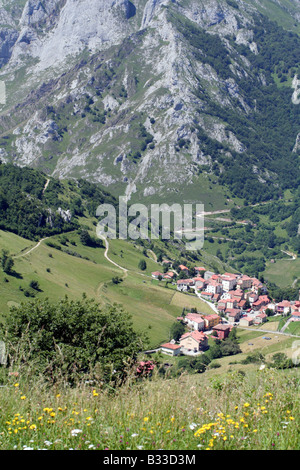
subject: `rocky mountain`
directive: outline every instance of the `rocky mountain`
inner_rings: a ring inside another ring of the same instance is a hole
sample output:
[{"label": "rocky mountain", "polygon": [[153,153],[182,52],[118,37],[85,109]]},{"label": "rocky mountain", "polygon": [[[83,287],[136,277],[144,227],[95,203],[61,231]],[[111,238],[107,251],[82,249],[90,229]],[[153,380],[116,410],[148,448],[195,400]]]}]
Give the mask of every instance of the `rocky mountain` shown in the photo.
[{"label": "rocky mountain", "polygon": [[0,5],[0,80],[6,84],[6,102],[0,110],[0,158],[23,166],[37,167],[52,176],[83,178],[106,187],[115,195],[126,194],[132,200],[177,202],[182,201],[204,202],[215,208],[222,207],[227,198],[234,196],[253,202],[279,197],[285,189],[293,189],[299,185],[300,95],[300,5],[296,0],[44,0],[1,0]]}]

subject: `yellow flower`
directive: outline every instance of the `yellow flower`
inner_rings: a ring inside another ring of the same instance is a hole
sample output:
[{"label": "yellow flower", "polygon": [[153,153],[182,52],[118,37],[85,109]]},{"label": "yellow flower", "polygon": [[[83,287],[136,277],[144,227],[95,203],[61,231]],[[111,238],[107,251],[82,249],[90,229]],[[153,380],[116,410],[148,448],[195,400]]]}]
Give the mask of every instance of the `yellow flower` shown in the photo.
[{"label": "yellow flower", "polygon": [[20,398],[22,399],[20,400],[25,400],[26,398],[25,394],[24,396],[23,394]]},{"label": "yellow flower", "polygon": [[56,398],[58,398],[62,395],[58,394],[57,393]]},{"label": "yellow flower", "polygon": [[19,387],[19,383],[15,383],[14,386],[15,387]]},{"label": "yellow flower", "polygon": [[249,407],[251,405],[248,403],[244,403],[243,407],[244,406],[245,407]]},{"label": "yellow flower", "polygon": [[290,420],[294,420],[295,418],[291,416],[289,418]]},{"label": "yellow flower", "polygon": [[144,422],[148,422],[149,421],[149,417],[144,417]]},{"label": "yellow flower", "polygon": [[36,425],[34,424],[32,424],[32,426],[31,424],[29,428],[33,430],[36,429]]}]

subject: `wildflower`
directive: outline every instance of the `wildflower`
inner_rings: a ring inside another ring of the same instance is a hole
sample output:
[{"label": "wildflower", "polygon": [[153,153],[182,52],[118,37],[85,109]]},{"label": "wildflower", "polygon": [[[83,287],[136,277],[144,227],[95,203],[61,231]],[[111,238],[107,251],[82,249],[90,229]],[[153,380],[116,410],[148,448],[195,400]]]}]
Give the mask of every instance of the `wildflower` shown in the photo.
[{"label": "wildflower", "polygon": [[137,437],[139,435],[136,433],[134,433],[130,436],[133,437]]},{"label": "wildflower", "polygon": [[243,406],[246,408],[250,406],[250,404],[246,402],[246,404],[245,402]]},{"label": "wildflower", "polygon": [[149,421],[149,417],[144,417],[144,422],[148,422]]},{"label": "wildflower", "polygon": [[22,399],[20,400],[25,400],[26,398],[25,394],[24,396],[23,394],[20,398]]},{"label": "wildflower", "polygon": [[71,429],[71,434],[72,436],[76,436],[81,433],[82,433],[82,430],[78,429],[73,429],[72,431]]},{"label": "wildflower", "polygon": [[19,387],[19,383],[15,383],[14,386],[15,387]]},{"label": "wildflower", "polygon": [[193,430],[195,429],[196,426],[197,428],[197,424],[193,423],[192,422],[189,426],[190,429]]},{"label": "wildflower", "polygon": [[36,425],[35,424],[31,424],[33,425],[30,425],[29,429],[35,430],[36,429]]}]

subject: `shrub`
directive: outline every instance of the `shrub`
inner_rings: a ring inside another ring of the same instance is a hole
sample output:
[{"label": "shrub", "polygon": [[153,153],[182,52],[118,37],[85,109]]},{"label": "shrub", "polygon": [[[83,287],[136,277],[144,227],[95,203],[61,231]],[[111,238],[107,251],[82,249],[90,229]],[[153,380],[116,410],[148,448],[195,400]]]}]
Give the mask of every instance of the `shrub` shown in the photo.
[{"label": "shrub", "polygon": [[130,317],[121,307],[116,305],[102,309],[95,301],[84,298],[78,301],[70,301],[67,297],[56,303],[50,303],[48,299],[44,300],[34,300],[11,308],[10,315],[7,316],[5,325],[1,325],[0,332],[0,337],[6,338],[6,344],[8,352],[8,360],[10,364],[18,362],[32,370],[33,374],[42,373],[50,380],[54,382],[60,378],[68,380],[71,384],[78,378],[89,373],[93,376],[99,374],[103,383],[111,381],[116,383],[125,379],[126,375],[126,369],[125,364],[135,360],[138,352],[143,346],[145,337],[136,333],[133,329]]}]

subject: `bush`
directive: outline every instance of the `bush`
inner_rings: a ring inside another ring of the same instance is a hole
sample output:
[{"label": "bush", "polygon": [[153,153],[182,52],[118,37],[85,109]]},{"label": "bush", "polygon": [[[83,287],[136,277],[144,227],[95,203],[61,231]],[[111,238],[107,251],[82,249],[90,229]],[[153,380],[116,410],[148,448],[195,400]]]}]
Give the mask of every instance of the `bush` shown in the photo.
[{"label": "bush", "polygon": [[147,265],[145,260],[140,260],[139,265],[138,263],[138,268],[143,271],[145,271],[147,269]]},{"label": "bush", "polygon": [[18,363],[27,367],[33,374],[42,373],[48,379],[55,382],[60,378],[67,380],[71,383],[88,373],[93,377],[96,373],[101,376],[102,383],[112,381],[116,383],[126,378],[126,364],[136,359],[137,354],[143,346],[145,338],[137,334],[133,329],[130,318],[121,307],[116,305],[102,309],[95,301],[84,298],[78,301],[70,301],[67,297],[56,303],[50,303],[47,299],[43,301],[35,300],[22,304],[18,307],[12,307],[5,324],[0,326],[0,337],[5,338],[9,364]]}]

